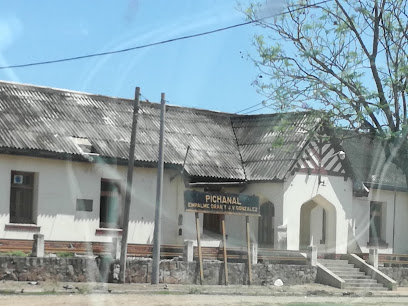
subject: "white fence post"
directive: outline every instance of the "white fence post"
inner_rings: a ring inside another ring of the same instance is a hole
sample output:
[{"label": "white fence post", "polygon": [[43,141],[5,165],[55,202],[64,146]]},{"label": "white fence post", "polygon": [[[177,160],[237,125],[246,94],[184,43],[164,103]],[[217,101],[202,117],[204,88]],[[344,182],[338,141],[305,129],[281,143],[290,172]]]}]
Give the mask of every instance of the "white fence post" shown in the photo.
[{"label": "white fence post", "polygon": [[368,263],[374,267],[374,268],[378,268],[378,249],[376,248],[372,249],[369,249],[369,258]]},{"label": "white fence post", "polygon": [[45,253],[44,249],[45,247],[44,239],[44,235],[40,234],[34,234],[33,237],[34,241],[33,245],[32,254],[33,257],[44,257]]},{"label": "white fence post", "polygon": [[115,238],[112,238],[113,247],[112,251],[113,255],[113,258],[117,260],[120,259],[121,253],[121,248],[122,238],[118,237],[113,237]]},{"label": "white fence post", "polygon": [[185,240],[184,243],[184,248],[183,257],[184,261],[191,262],[194,260],[194,250],[193,241],[189,240]]},{"label": "white fence post", "polygon": [[310,265],[312,266],[316,266],[317,264],[317,247],[315,246],[309,246],[307,250],[308,250],[307,254],[307,258]]},{"label": "white fence post", "polygon": [[285,224],[283,225],[278,226],[277,231],[278,245],[278,249],[282,250],[286,250],[287,248],[287,225]]}]

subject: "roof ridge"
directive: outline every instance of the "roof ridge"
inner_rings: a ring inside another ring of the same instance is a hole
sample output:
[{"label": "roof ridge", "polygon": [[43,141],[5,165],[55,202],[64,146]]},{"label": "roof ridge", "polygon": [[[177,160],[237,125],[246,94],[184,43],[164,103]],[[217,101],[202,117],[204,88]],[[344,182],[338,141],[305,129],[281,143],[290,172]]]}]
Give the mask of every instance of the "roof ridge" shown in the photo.
[{"label": "roof ridge", "polygon": [[253,115],[249,114],[244,115],[236,114],[236,116],[234,116],[234,119],[241,119],[244,117],[249,118],[253,118],[255,119],[261,117],[265,117],[286,115],[293,115],[308,114],[312,114],[321,112],[324,113],[324,111],[314,110],[303,110],[301,111],[292,111],[276,113],[261,114],[257,114]]},{"label": "roof ridge", "polygon": [[[105,99],[126,101],[130,102],[135,100],[134,99],[119,97],[100,94],[96,94],[83,91],[77,91],[69,89],[60,88],[47,86],[30,84],[26,83],[22,83],[10,81],[0,80],[0,84],[8,84],[17,86],[21,88],[41,89],[47,91],[53,92],[68,93],[90,96],[91,97],[99,97]],[[230,116],[236,116],[236,114],[234,113],[225,112],[213,110],[209,110],[205,109],[178,105],[167,104],[165,105],[175,109],[186,110],[192,110],[197,111],[201,113],[210,113],[215,115]],[[152,102],[147,100],[145,101],[141,101],[142,107],[147,105],[160,107],[160,102]]]}]

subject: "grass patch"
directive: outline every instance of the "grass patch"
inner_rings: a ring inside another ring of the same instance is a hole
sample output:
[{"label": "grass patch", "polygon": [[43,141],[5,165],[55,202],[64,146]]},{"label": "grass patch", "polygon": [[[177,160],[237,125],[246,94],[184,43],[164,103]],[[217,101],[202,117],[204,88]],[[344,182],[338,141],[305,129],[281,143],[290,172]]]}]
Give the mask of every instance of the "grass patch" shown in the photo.
[{"label": "grass patch", "polygon": [[16,294],[16,291],[12,289],[0,289],[0,295],[9,295]]},{"label": "grass patch", "polygon": [[168,295],[171,293],[168,291],[158,291],[154,294],[163,295]]},{"label": "grass patch", "polygon": [[17,257],[27,257],[28,255],[28,254],[20,250],[16,250],[14,251],[4,252],[0,253],[0,256],[4,256]]},{"label": "grass patch", "polygon": [[189,294],[201,294],[201,290],[198,288],[191,288],[188,293]]},{"label": "grass patch", "polygon": [[65,258],[72,257],[75,255],[71,252],[57,252],[56,255],[58,258]]}]

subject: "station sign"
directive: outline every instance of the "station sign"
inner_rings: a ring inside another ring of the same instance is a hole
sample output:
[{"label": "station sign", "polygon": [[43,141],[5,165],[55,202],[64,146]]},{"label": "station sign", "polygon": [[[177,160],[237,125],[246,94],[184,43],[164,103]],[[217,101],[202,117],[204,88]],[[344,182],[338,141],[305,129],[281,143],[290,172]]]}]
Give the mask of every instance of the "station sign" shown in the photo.
[{"label": "station sign", "polygon": [[259,216],[259,196],[251,195],[224,193],[202,192],[187,190],[184,193],[184,197],[185,211],[190,212],[195,212],[219,214],[231,214]]}]

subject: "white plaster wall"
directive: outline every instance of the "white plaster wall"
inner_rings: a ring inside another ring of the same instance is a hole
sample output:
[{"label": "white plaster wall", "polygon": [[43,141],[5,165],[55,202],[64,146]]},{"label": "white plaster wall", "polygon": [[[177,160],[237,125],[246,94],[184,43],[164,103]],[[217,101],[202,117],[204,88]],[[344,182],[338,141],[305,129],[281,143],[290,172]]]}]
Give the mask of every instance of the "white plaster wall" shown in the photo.
[{"label": "white plaster wall", "polygon": [[399,254],[408,254],[408,193],[397,192],[395,215],[393,210],[389,215],[387,222],[392,222],[391,219],[394,220],[395,218],[395,236],[394,240],[395,242],[394,253]]},{"label": "white plaster wall", "polygon": [[353,245],[357,244],[361,252],[368,252],[367,245],[369,238],[369,225],[370,205],[370,201],[366,198],[359,198],[353,197],[353,219],[351,223],[352,229],[351,234],[349,238],[349,244]]},{"label": "white plaster wall", "polygon": [[[299,246],[300,216],[301,206],[308,201],[313,200],[323,202],[327,200],[333,205],[336,211],[336,226],[335,230],[336,242],[336,246],[332,252],[341,253],[347,253],[347,241],[349,225],[352,218],[352,183],[350,179],[344,181],[343,177],[323,176],[321,178],[324,183],[319,185],[317,175],[310,175],[301,173],[297,173],[285,182],[284,190],[283,223],[288,224],[287,234],[288,236],[288,250],[298,250]],[[333,225],[329,221],[327,230],[330,231]]]},{"label": "white plaster wall", "polygon": [[[111,241],[111,236],[96,235],[96,231],[99,227],[99,220],[100,184],[101,178],[117,179],[125,184],[127,167],[122,166],[95,164],[18,156],[0,155],[0,183],[2,187],[0,195],[0,237],[16,239],[32,239],[33,233],[28,231],[5,230],[5,224],[9,223],[10,177],[12,170],[24,171],[37,173],[37,214],[37,225],[41,227],[41,234],[44,234],[46,240],[87,241]],[[129,236],[128,243],[152,243],[154,223],[154,210],[156,198],[156,180],[157,170],[153,168],[134,168],[133,191],[130,213]],[[184,189],[180,176],[170,181],[176,172],[166,169],[164,173],[164,182],[162,214],[162,244],[177,244],[177,216],[182,210],[183,197],[181,196]],[[76,198],[93,199],[93,212],[76,212]]]},{"label": "white plaster wall", "polygon": [[[286,224],[283,220],[284,190],[284,184],[277,182],[253,182],[248,184],[247,188],[245,189],[243,193],[251,195],[255,195],[259,196],[259,202],[261,206],[264,203],[269,201],[273,203],[275,211],[275,215],[274,222],[275,226],[274,235],[274,247],[278,249],[278,234],[277,227]],[[259,217],[250,217],[251,227],[251,240],[257,243],[258,231],[258,225]],[[242,227],[242,223],[240,226]]]},{"label": "white plaster wall", "polygon": [[[370,206],[370,201],[376,201],[384,203],[383,210],[382,229],[382,237],[388,245],[379,248],[379,253],[399,253],[403,254],[408,252],[408,237],[407,233],[408,227],[408,195],[403,192],[397,192],[385,190],[371,189],[368,197],[358,198],[353,198],[353,212],[354,218],[353,222],[354,236],[358,243],[362,252],[366,253],[369,252],[369,248],[367,244],[369,240],[369,228]],[[394,209],[394,202],[395,204],[395,212]],[[394,225],[394,219],[395,221],[395,228]]]},{"label": "white plaster wall", "polygon": [[[96,235],[96,231],[99,227],[99,214],[100,184],[101,178],[116,179],[126,182],[126,166],[105,165],[6,155],[0,155],[0,237],[12,239],[32,239],[33,232],[21,230],[5,230],[5,225],[9,223],[10,177],[12,170],[31,172],[35,172],[37,189],[36,200],[37,222],[46,240],[79,241],[111,241],[111,236]],[[271,201],[275,208],[275,247],[277,247],[277,227],[287,224],[287,243],[288,249],[298,250],[299,241],[300,207],[306,202],[320,196],[335,206],[337,223],[336,234],[337,240],[336,253],[346,253],[348,239],[356,242],[363,252],[367,252],[369,213],[369,204],[371,200],[386,202],[384,214],[386,219],[383,229],[388,248],[379,250],[382,254],[392,252],[395,243],[394,253],[408,253],[408,194],[397,191],[395,211],[394,215],[394,191],[371,190],[369,197],[363,198],[352,197],[352,187],[350,179],[346,183],[342,177],[322,177],[325,186],[317,186],[317,176],[298,173],[289,178],[286,183],[256,182],[248,183],[245,189],[227,188],[226,192],[260,196],[260,204]],[[184,211],[184,183],[181,176],[174,170],[165,169],[162,214],[162,244],[181,244],[186,240],[196,240],[196,230],[194,213]],[[157,170],[153,168],[136,168],[134,172],[133,193],[130,213],[129,236],[129,243],[153,243],[154,213],[156,197],[156,180]],[[228,237],[227,243],[229,247],[246,246],[245,216],[231,215],[226,217],[226,230]],[[76,212],[76,198],[93,199],[93,212]],[[312,214],[312,233],[321,231],[321,209]],[[250,217],[251,241],[256,243],[258,231],[258,217]],[[184,223],[178,227],[178,217],[181,213]],[[203,214],[200,214],[200,230],[202,234]],[[177,232],[182,229],[182,236]],[[395,233],[393,224],[395,217]]]}]

